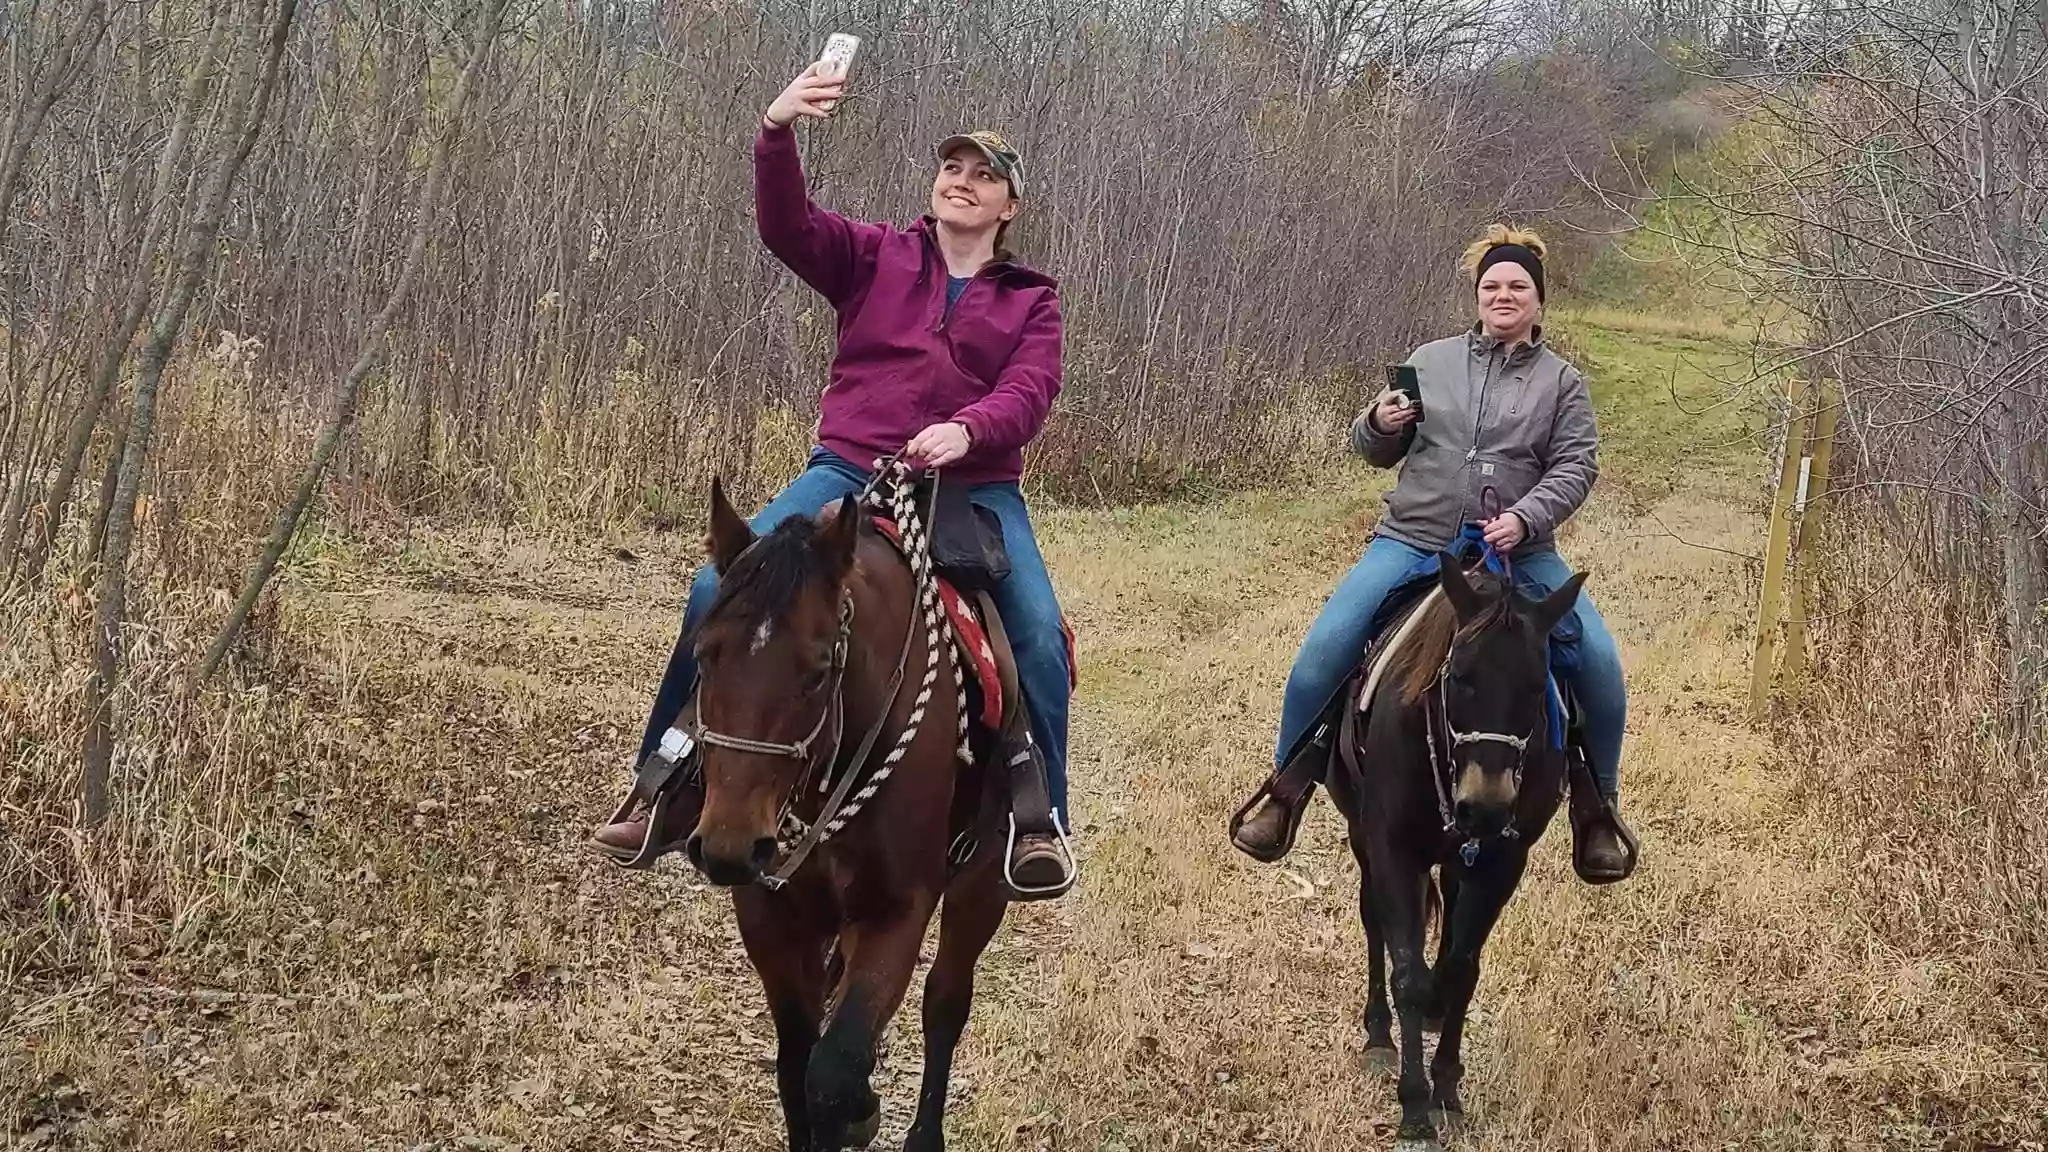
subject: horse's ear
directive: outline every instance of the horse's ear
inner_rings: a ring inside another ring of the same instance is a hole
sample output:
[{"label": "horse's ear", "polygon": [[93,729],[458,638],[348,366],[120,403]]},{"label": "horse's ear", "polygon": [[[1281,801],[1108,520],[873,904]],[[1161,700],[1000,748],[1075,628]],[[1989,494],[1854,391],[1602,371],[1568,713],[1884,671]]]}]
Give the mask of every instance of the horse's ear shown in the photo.
[{"label": "horse's ear", "polygon": [[839,500],[832,514],[822,522],[818,545],[833,561],[838,572],[843,576],[852,566],[858,541],[861,514],[859,502],[853,494],[849,494]]},{"label": "horse's ear", "polygon": [[1460,624],[1468,623],[1484,611],[1485,605],[1480,593],[1473,588],[1460,567],[1457,559],[1445,551],[1438,554],[1439,566],[1439,582],[1451,604]]},{"label": "horse's ear", "polygon": [[724,573],[743,551],[754,543],[756,537],[749,525],[732,506],[724,491],[721,477],[714,476],[711,487],[711,502],[707,546],[717,571]]},{"label": "horse's ear", "polygon": [[1581,587],[1587,579],[1588,573],[1580,572],[1570,577],[1561,587],[1536,604],[1532,613],[1532,619],[1539,629],[1538,634],[1546,636],[1576,607]]}]

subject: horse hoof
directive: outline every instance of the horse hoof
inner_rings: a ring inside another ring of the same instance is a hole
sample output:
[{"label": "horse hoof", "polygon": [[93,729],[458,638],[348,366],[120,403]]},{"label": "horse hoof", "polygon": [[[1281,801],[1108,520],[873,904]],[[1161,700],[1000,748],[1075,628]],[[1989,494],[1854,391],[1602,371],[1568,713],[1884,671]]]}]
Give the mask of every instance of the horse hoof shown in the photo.
[{"label": "horse hoof", "polygon": [[1364,1051],[1362,1058],[1363,1067],[1369,1073],[1388,1073],[1397,1069],[1399,1062],[1398,1050],[1392,1047],[1368,1046]]},{"label": "horse hoof", "polygon": [[1416,1120],[1403,1122],[1397,1130],[1396,1152],[1437,1152],[1442,1148],[1431,1121],[1426,1117]]},{"label": "horse hoof", "polygon": [[850,1124],[847,1130],[848,1146],[855,1148],[866,1148],[872,1144],[878,1136],[881,1128],[881,1111],[878,1102],[874,1111],[862,1120]]}]

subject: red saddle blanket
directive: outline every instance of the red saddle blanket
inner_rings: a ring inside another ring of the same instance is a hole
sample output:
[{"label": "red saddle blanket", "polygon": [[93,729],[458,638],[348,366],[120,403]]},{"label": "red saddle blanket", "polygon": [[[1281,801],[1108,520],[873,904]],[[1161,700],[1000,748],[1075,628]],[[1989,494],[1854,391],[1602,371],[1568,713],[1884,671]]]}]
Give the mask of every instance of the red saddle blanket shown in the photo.
[{"label": "red saddle blanket", "polygon": [[[1000,731],[1003,721],[1003,702],[1001,685],[995,657],[988,635],[973,601],[940,575],[937,580],[939,598],[949,621],[955,643],[973,670],[983,700],[978,720],[990,731]],[[1076,637],[1068,621],[1061,619],[1062,638],[1067,650],[1071,689],[1078,686]],[[900,549],[902,541],[896,524],[886,516],[874,515],[872,519],[877,529]]]}]

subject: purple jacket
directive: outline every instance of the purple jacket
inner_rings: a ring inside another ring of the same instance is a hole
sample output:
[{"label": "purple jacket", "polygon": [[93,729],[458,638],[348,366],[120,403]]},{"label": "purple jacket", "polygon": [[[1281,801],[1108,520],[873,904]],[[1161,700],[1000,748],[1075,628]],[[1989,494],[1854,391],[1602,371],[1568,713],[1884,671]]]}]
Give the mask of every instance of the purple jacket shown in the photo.
[{"label": "purple jacket", "polygon": [[1055,280],[1014,262],[998,260],[980,269],[946,317],[947,272],[929,215],[903,227],[847,219],[810,201],[793,131],[764,128],[755,141],[757,230],[770,251],[831,304],[838,315],[838,345],[821,405],[818,443],[863,468],[894,452],[930,424],[957,420],[968,428],[973,445],[966,456],[946,469],[949,480],[970,484],[1017,480],[1023,469],[1023,447],[1042,427],[1062,384],[1062,324]]}]

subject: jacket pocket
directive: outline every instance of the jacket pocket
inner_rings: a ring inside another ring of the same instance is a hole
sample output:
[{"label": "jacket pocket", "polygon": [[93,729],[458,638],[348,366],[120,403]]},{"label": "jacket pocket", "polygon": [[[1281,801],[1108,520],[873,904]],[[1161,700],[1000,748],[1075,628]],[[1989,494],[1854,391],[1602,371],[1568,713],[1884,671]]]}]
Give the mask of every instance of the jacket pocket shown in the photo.
[{"label": "jacket pocket", "polygon": [[[964,402],[970,402],[994,388],[1013,355],[1021,338],[1021,331],[1017,324],[1004,325],[988,313],[989,304],[985,298],[975,310],[962,315],[959,304],[948,322],[944,338],[954,364],[963,375],[979,386],[979,392]],[[970,292],[980,286],[970,285]],[[963,297],[962,304],[970,303]]]},{"label": "jacket pocket", "polygon": [[1447,538],[1456,531],[1457,502],[1460,498],[1458,474],[1466,464],[1461,454],[1419,438],[1401,464],[1401,472],[1393,488],[1388,494],[1386,520],[1390,523],[1426,528],[1434,534],[1440,534]]},{"label": "jacket pocket", "polygon": [[1503,511],[1526,495],[1540,481],[1542,473],[1540,466],[1534,459],[1521,453],[1482,452],[1477,455],[1467,474],[1468,490],[1465,494],[1469,516],[1478,517],[1482,512],[1481,497],[1485,488],[1493,488]]}]

